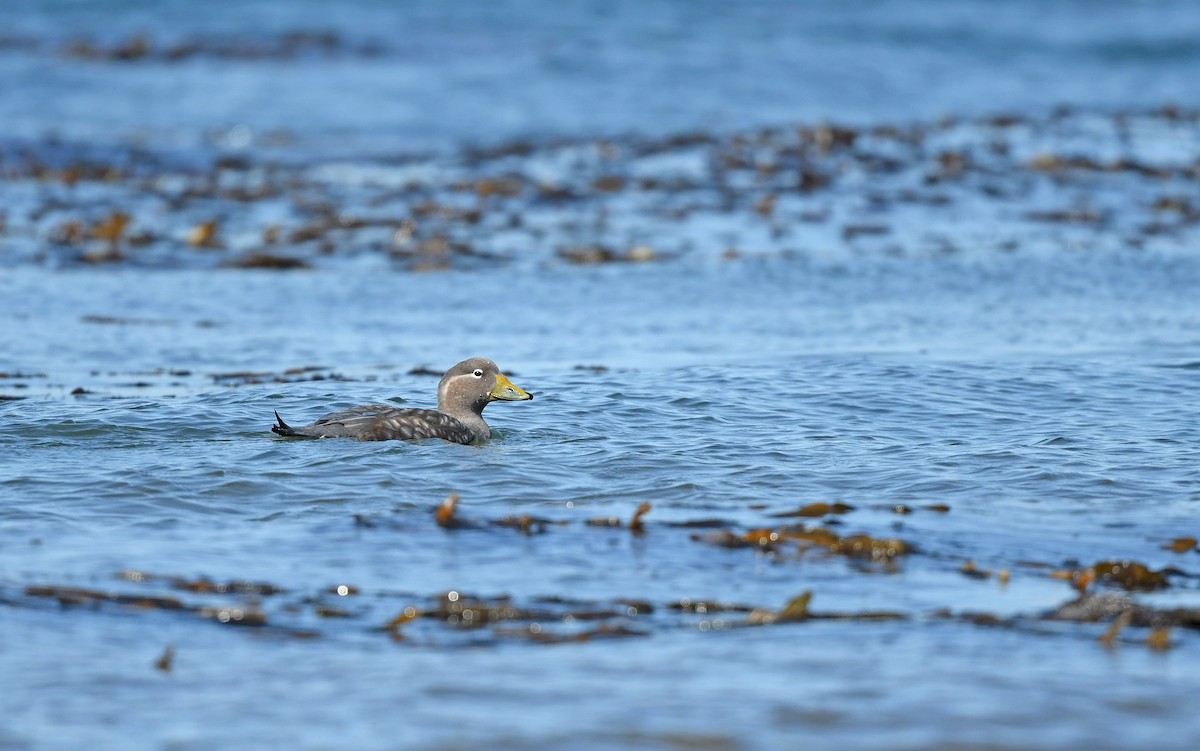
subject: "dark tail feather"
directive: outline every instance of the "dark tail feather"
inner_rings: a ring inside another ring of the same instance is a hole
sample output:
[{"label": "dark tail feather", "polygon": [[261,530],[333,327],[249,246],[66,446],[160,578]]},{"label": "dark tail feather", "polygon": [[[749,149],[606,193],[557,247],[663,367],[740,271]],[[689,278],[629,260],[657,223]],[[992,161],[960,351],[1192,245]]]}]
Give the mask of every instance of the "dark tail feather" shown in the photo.
[{"label": "dark tail feather", "polygon": [[271,427],[272,432],[282,436],[292,436],[297,435],[293,429],[282,420],[277,411],[274,412],[278,424]]}]

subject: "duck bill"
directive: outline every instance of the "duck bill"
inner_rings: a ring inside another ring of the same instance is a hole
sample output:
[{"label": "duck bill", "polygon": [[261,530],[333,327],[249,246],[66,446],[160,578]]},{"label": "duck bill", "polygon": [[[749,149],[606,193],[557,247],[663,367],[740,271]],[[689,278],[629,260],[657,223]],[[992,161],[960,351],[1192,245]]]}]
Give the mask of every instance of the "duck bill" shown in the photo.
[{"label": "duck bill", "polygon": [[494,388],[489,393],[490,400],[516,401],[533,399],[533,395],[516,386],[512,383],[502,374],[497,374]]}]

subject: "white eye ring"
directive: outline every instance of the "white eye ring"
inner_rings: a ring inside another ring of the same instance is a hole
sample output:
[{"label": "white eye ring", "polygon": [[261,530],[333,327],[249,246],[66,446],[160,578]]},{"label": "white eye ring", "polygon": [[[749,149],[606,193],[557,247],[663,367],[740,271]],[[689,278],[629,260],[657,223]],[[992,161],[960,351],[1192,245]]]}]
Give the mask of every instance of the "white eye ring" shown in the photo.
[{"label": "white eye ring", "polygon": [[482,378],[484,372],[480,369],[476,369],[473,373],[472,375],[477,378]]}]

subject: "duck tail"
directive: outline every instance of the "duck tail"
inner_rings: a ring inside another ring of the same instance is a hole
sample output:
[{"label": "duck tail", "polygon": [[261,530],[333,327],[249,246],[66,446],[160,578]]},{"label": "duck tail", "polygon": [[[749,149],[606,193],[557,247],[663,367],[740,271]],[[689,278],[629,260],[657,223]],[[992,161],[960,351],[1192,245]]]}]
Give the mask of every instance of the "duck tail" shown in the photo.
[{"label": "duck tail", "polygon": [[277,411],[274,412],[277,424],[272,426],[271,427],[272,432],[282,436],[293,436],[297,435],[293,428],[286,424],[279,415]]}]

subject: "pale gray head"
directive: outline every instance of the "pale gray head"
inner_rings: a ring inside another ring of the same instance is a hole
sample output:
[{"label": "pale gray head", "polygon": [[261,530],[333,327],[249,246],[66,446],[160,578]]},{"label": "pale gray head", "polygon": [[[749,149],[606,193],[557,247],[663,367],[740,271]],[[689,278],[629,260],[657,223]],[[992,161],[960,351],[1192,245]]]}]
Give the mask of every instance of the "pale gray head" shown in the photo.
[{"label": "pale gray head", "polygon": [[471,358],[458,363],[447,371],[438,384],[438,410],[457,419],[485,436],[490,435],[490,431],[482,418],[482,411],[490,402],[497,400],[508,401],[531,400],[533,396],[511,383],[500,371],[494,362],[485,358]]}]

